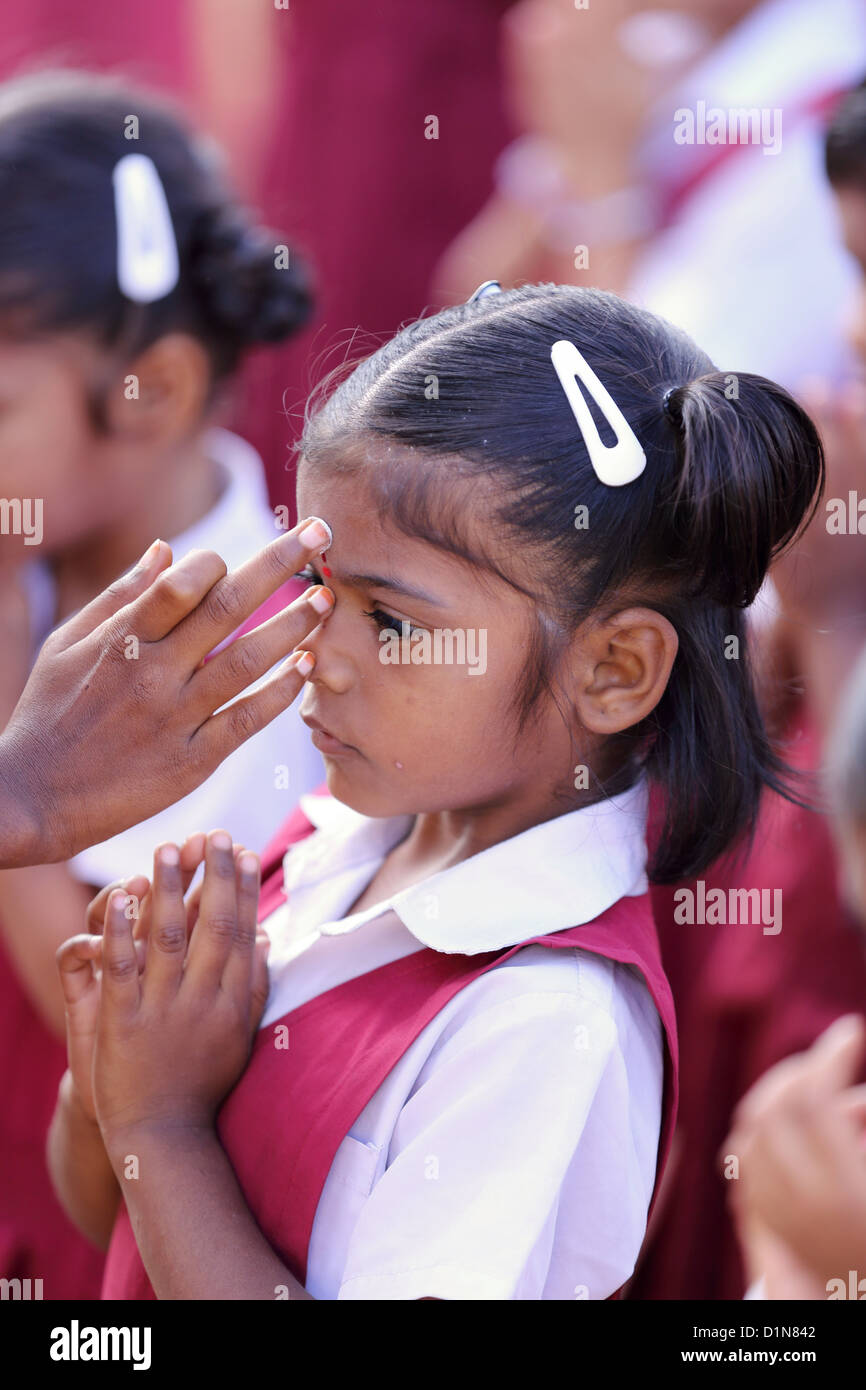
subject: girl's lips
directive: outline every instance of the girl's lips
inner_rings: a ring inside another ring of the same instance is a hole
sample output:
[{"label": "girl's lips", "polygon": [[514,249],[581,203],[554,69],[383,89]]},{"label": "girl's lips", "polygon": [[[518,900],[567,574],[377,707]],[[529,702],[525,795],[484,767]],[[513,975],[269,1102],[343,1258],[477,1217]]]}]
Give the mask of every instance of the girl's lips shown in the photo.
[{"label": "girl's lips", "polygon": [[312,742],[322,753],[334,756],[351,753],[358,751],[354,747],[343,742],[321,726],[319,722],[313,718],[302,714],[301,717],[312,731]]},{"label": "girl's lips", "polygon": [[353,747],[341,742],[332,735],[317,728],[313,728],[311,741],[322,753],[331,756],[337,756],[351,754],[358,750]]}]

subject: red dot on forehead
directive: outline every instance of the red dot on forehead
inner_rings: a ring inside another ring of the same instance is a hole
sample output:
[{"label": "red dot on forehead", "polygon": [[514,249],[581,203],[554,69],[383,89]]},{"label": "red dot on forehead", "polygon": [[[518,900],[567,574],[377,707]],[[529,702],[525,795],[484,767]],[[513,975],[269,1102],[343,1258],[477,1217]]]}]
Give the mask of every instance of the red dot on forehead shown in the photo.
[{"label": "red dot on forehead", "polygon": [[321,559],[322,557],[322,570],[323,574],[327,577],[332,577],[332,572],[325,562],[326,556],[326,552],[322,552]]}]

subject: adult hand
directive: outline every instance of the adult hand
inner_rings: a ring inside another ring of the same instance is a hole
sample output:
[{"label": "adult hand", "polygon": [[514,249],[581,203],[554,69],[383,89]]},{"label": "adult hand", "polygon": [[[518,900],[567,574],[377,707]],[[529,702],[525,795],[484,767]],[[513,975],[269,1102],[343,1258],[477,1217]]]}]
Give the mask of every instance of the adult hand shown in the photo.
[{"label": "adult hand", "polygon": [[846,1016],[835,1021],[806,1052],[788,1057],[764,1074],[740,1102],[721,1156],[726,1163],[732,1154],[739,1158],[739,1177],[730,1184],[729,1194],[739,1231],[764,1230],[781,1242],[802,1268],[813,1271],[823,1285],[830,1277],[846,1277],[850,1268],[862,1268],[866,1245],[866,1150],[863,1143],[864,1088],[855,1084],[866,1048],[866,1025],[860,1016]]},{"label": "adult hand", "polygon": [[29,606],[21,569],[0,568],[0,648],[4,654],[0,668],[0,729],[4,726],[11,715],[26,683],[32,658],[32,638]]},{"label": "adult hand", "polygon": [[[218,554],[194,551],[173,567],[169,547],[158,541],[133,571],[122,577],[47,639],[0,743],[0,868],[62,860],[151,816],[188,794],[243,742],[264,727],[294,700],[313,666],[313,655],[293,649],[332,611],[333,595],[321,586],[310,589],[278,615],[237,639],[205,663],[205,658],[286,581],[332,542],[326,527],[308,518],[230,575]],[[234,699],[290,651],[292,655],[258,691],[241,699]]]}]

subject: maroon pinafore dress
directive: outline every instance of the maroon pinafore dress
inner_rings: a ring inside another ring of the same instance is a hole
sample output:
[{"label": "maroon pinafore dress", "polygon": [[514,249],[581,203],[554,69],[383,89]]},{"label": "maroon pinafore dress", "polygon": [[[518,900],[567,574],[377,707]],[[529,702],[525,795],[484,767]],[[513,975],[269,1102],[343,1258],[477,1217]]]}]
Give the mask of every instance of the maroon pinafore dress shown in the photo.
[{"label": "maroon pinafore dress", "polygon": [[[653,1204],[673,1134],[678,1084],[678,1060],[673,1001],[662,967],[649,896],[624,898],[593,921],[549,936],[534,937],[509,949],[465,956],[425,948],[325,991],[259,1031],[246,1071],[221,1108],[216,1127],[252,1213],[268,1241],[302,1285],[306,1279],[308,1247],[318,1202],[337,1150],[359,1114],[418,1035],[459,990],[525,945],[542,944],[557,949],[577,947],[639,968],[662,1019],[666,1041],[663,1111]],[[102,1295],[106,1299],[153,1299],[155,1295],[139,1255],[125,1205],[121,1206],[109,1249]],[[315,828],[298,806],[263,854],[260,922],[284,902],[282,860],[288,847],[309,835]],[[274,1028],[288,1027],[289,1050],[274,1048]]]}]

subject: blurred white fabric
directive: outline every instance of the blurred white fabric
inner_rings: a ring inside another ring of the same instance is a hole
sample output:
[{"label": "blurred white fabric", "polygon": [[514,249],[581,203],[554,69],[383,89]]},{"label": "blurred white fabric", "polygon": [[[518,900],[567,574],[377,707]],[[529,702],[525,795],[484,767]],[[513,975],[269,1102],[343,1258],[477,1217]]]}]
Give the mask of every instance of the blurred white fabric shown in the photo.
[{"label": "blurred white fabric", "polygon": [[761,372],[793,390],[805,376],[843,377],[854,362],[844,338],[845,315],[857,291],[859,274],[844,248],[823,166],[823,116],[809,111],[821,97],[857,84],[866,74],[866,7],[858,0],[771,0],[757,7],[699,62],[666,98],[641,155],[645,173],[662,193],[718,153],[719,146],[675,144],[675,112],[684,107],[781,109],[781,150],[765,153],[761,144],[738,144],[696,186],[673,224],[657,236],[633,272],[626,296],[684,328],[723,370]]}]

